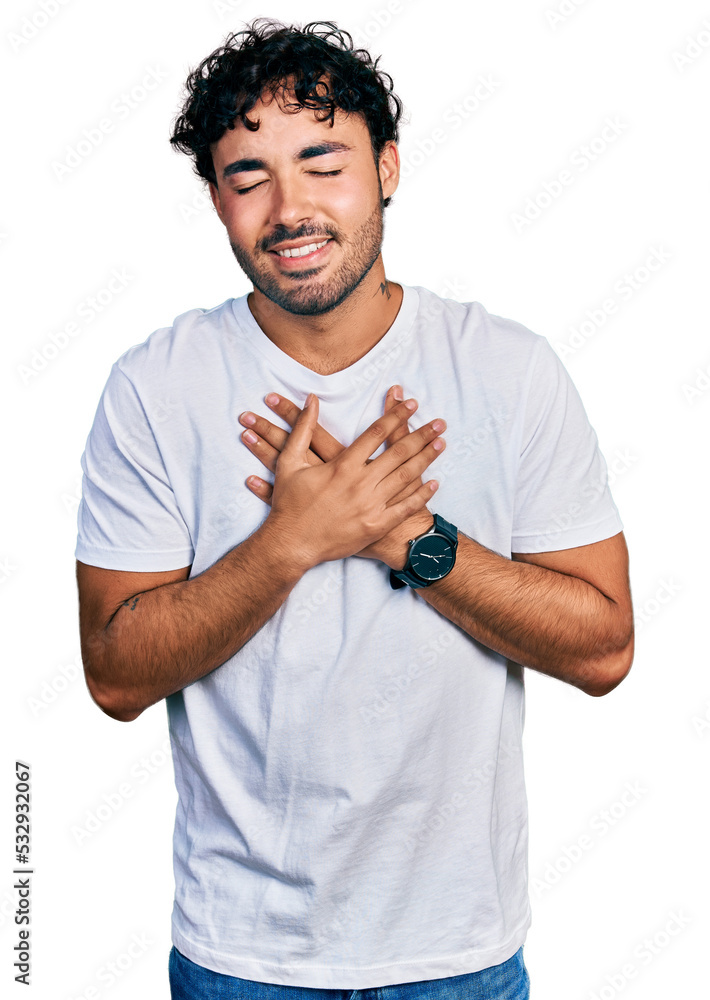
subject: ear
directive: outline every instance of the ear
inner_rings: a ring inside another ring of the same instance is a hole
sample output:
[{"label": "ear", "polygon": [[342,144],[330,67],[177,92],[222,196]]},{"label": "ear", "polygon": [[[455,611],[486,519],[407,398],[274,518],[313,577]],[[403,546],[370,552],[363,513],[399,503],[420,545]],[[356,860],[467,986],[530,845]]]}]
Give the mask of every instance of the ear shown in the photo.
[{"label": "ear", "polygon": [[217,186],[212,181],[208,181],[211,198],[216,211],[220,220],[224,223],[219,192]]},{"label": "ear", "polygon": [[399,152],[397,146],[393,141],[386,145],[380,156],[379,167],[379,174],[383,197],[385,199],[391,196],[395,191],[398,186],[400,173],[400,161]]}]

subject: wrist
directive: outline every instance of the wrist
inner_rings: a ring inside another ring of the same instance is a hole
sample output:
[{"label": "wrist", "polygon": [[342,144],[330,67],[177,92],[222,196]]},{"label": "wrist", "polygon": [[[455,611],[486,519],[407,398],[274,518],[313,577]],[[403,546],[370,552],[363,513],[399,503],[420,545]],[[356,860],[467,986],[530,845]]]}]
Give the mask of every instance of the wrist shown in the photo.
[{"label": "wrist", "polygon": [[308,551],[299,532],[290,526],[287,520],[274,516],[271,512],[254,534],[259,536],[265,559],[264,568],[265,573],[273,573],[282,578],[285,583],[295,585],[317,562]]},{"label": "wrist", "polygon": [[400,571],[404,568],[409,556],[410,541],[430,530],[434,523],[432,514],[425,508],[405,521],[377,543],[378,549],[378,558],[392,570]]}]

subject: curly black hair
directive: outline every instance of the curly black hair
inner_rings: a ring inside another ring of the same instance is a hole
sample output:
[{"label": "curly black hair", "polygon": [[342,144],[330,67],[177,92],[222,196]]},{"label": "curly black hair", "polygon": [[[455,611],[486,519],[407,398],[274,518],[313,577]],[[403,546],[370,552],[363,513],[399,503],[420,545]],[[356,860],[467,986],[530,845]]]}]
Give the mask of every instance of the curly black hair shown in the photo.
[{"label": "curly black hair", "polygon": [[335,110],[362,113],[366,122],[376,165],[387,143],[399,140],[399,124],[403,111],[402,101],[394,94],[392,77],[378,69],[379,57],[374,61],[366,49],[354,49],[352,36],[331,21],[313,22],[301,27],[258,17],[245,30],[229,34],[224,43],[201,62],[186,80],[186,96],[181,112],[174,122],[170,143],[194,159],[193,170],[202,179],[217,183],[210,147],[240,120],[250,131],[256,131],[260,125],[246,117],[266,90],[274,94],[289,79],[293,80],[297,104],[290,106],[297,112],[304,106],[315,111],[317,119],[334,124]]}]

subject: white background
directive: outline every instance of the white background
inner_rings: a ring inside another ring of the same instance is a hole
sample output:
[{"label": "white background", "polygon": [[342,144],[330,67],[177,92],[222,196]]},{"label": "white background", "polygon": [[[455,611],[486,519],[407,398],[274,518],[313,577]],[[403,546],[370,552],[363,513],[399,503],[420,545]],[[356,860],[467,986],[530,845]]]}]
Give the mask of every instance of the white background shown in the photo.
[{"label": "white background", "polygon": [[[710,741],[705,540],[710,370],[708,327],[708,89],[710,82],[710,6],[707,1],[567,0],[555,22],[553,4],[517,0],[461,6],[452,0],[336,3],[125,0],[121,3],[43,2],[5,4],[2,15],[4,142],[0,256],[6,281],[2,391],[6,478],[0,554],[5,645],[0,804],[0,976],[15,996],[27,995],[13,978],[13,771],[16,758],[31,763],[33,783],[32,995],[39,1000],[140,997],[167,1000],[172,892],[171,834],[176,800],[163,702],[128,726],[106,718],[90,700],[80,668],[74,552],[81,454],[110,365],[123,351],[192,306],[209,307],[250,290],[187,159],[167,143],[187,72],[245,21],[266,14],[292,23],[332,18],[381,58],[408,110],[399,145],[407,173],[385,217],[387,276],[465,301],[473,299],[547,337],[567,364],[600,439],[630,550],[638,638],[634,668],[620,687],[601,700],[527,669],[526,766],[531,825],[530,892],[534,918],[524,953],[536,1000],[700,997],[708,932],[708,761]],[[61,177],[56,167],[107,117],[112,129]],[[125,276],[121,292],[104,294],[114,269]],[[613,141],[599,140],[608,117],[617,123]],[[100,293],[105,307],[91,317],[86,301]],[[150,70],[159,81],[151,91],[139,90]],[[564,187],[550,183],[566,168],[572,181]],[[582,150],[596,138],[594,161]],[[120,96],[135,89],[132,110]],[[643,269],[655,249],[657,270]]]}]

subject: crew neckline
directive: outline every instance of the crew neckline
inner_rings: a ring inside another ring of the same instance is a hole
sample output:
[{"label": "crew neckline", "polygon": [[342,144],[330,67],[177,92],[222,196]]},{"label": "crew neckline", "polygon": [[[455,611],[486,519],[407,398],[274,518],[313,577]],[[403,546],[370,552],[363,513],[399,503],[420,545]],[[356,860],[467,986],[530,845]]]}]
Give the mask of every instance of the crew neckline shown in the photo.
[{"label": "crew neckline", "polygon": [[395,319],[383,337],[362,357],[352,365],[340,371],[329,374],[320,374],[305,366],[283,351],[267,337],[252,314],[247,301],[248,293],[232,300],[232,311],[239,327],[250,343],[271,361],[278,370],[312,389],[339,389],[344,384],[352,384],[383,353],[391,350],[408,335],[418,311],[419,299],[418,289],[400,283],[403,291],[402,301]]}]

